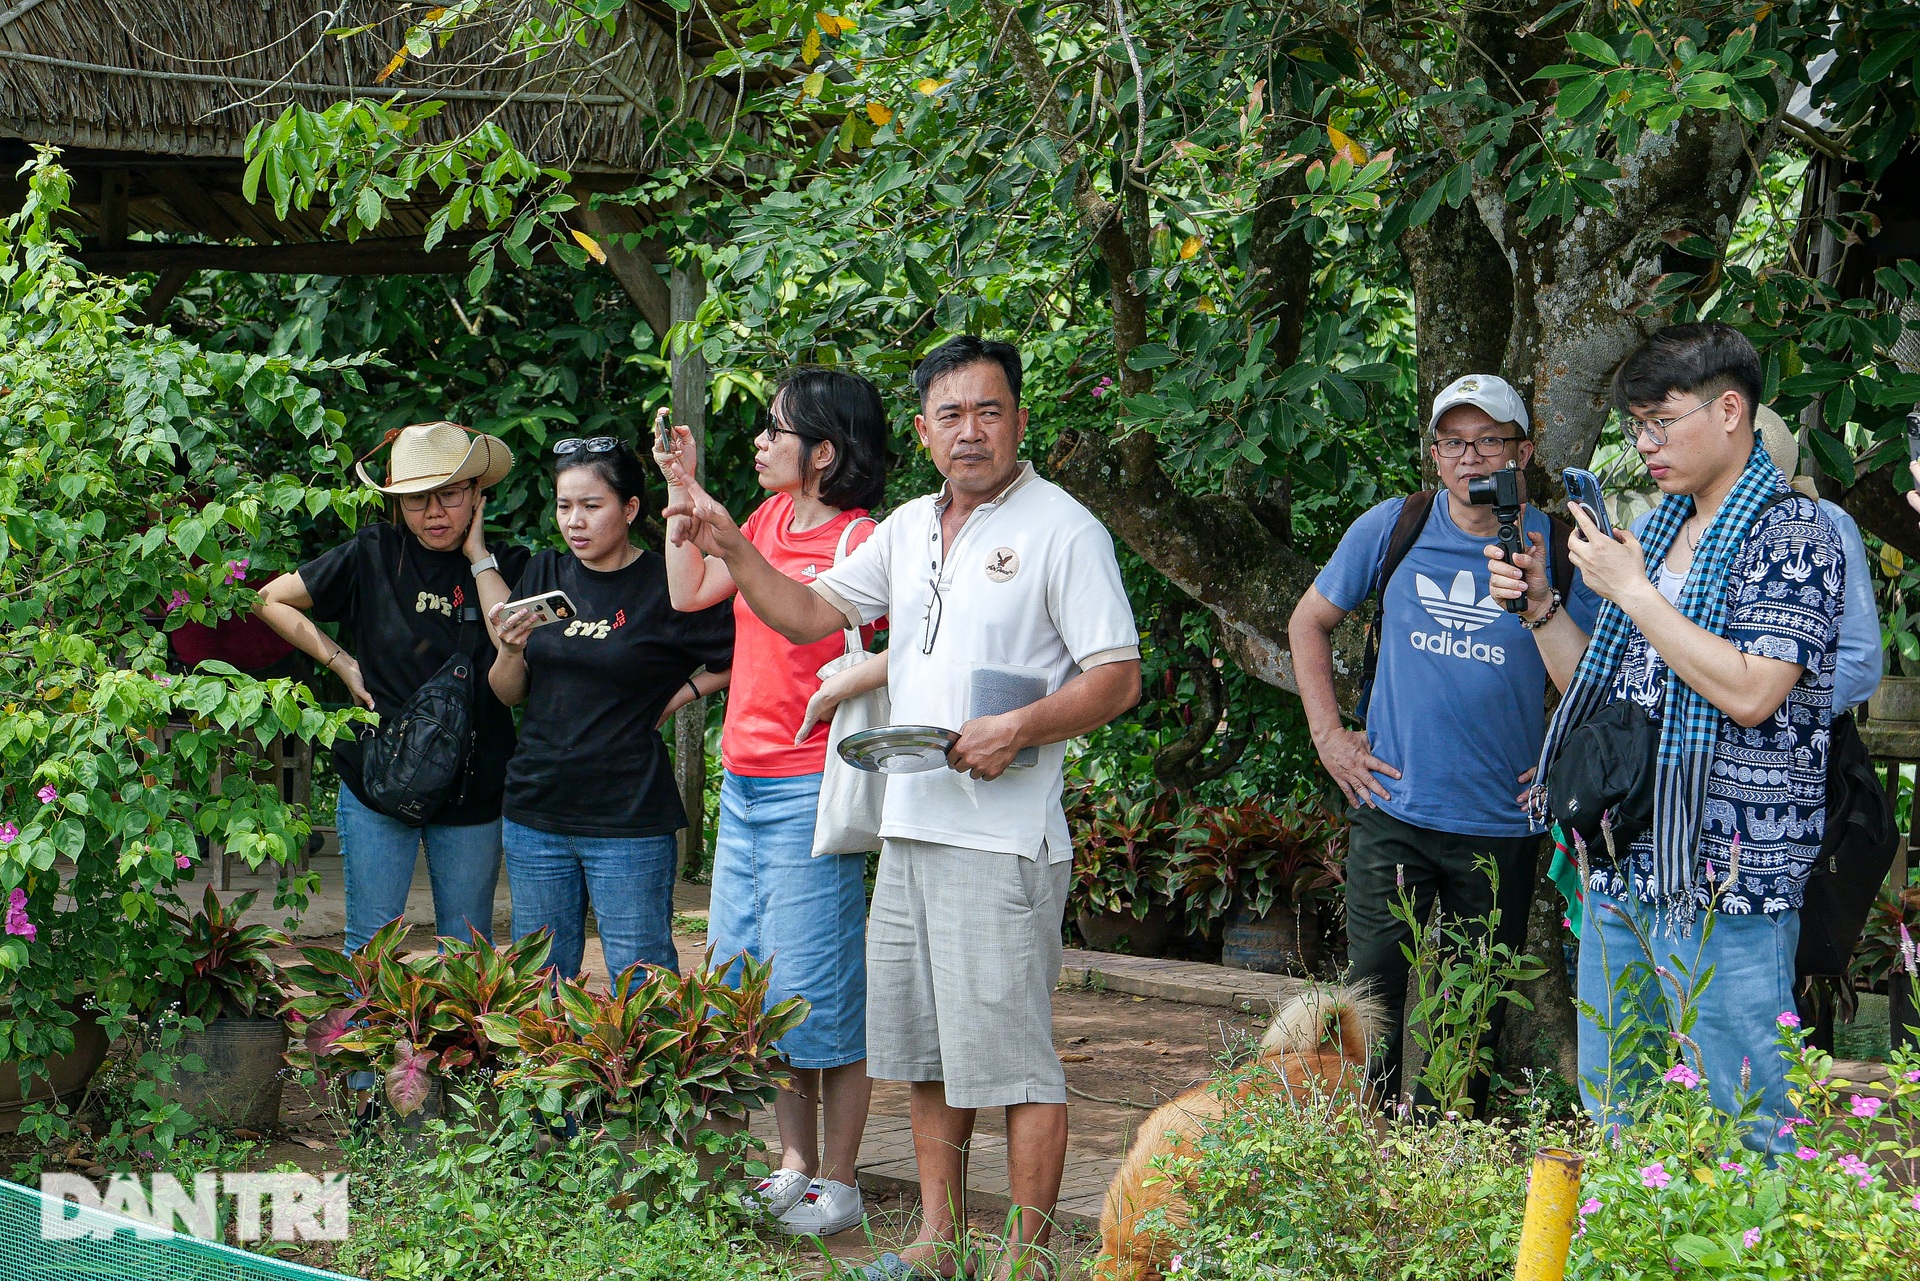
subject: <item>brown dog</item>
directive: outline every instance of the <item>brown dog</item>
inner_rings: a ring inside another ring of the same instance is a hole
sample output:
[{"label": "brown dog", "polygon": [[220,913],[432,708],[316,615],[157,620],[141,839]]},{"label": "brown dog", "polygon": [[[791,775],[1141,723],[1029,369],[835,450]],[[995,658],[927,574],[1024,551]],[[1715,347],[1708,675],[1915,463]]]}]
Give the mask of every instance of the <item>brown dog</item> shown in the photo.
[{"label": "brown dog", "polygon": [[1285,1092],[1305,1102],[1340,1091],[1366,1098],[1365,1068],[1372,1038],[1381,1018],[1379,1002],[1354,988],[1315,986],[1278,1011],[1264,1036],[1255,1064],[1227,1089],[1216,1081],[1186,1091],[1152,1112],[1139,1130],[1106,1195],[1100,1223],[1102,1258],[1095,1273],[1115,1281],[1161,1281],[1171,1247],[1164,1237],[1140,1225],[1143,1216],[1162,1207],[1169,1224],[1186,1224],[1186,1187],[1152,1167],[1154,1159],[1171,1154],[1192,1155],[1198,1133],[1247,1099]]}]

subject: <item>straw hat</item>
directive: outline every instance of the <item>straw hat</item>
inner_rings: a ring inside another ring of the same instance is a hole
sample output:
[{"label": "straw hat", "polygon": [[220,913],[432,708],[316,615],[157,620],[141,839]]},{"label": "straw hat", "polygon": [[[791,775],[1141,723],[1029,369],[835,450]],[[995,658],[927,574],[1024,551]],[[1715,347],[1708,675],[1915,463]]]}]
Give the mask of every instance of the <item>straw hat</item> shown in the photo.
[{"label": "straw hat", "polygon": [[[455,423],[442,421],[410,425],[388,433],[380,445],[356,463],[356,472],[365,484],[387,495],[404,495],[428,492],[474,478],[482,490],[505,478],[512,464],[512,453],[498,437],[479,433]],[[378,483],[366,472],[364,459],[391,441],[387,484]]]},{"label": "straw hat", "polygon": [[1780,415],[1770,407],[1760,406],[1754,411],[1754,420],[1764,448],[1775,466],[1796,491],[1817,499],[1818,493],[1810,478],[1798,474],[1799,446],[1795,433]]}]

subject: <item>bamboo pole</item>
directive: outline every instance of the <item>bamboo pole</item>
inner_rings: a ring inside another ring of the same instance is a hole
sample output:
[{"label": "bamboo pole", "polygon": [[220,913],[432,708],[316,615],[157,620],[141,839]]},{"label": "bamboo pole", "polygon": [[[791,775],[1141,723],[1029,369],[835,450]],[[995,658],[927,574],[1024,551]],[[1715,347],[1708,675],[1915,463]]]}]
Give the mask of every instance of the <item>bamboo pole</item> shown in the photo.
[{"label": "bamboo pole", "polygon": [[1563,1281],[1577,1212],[1583,1157],[1560,1149],[1545,1147],[1535,1154],[1529,1186],[1515,1275],[1517,1281]]}]

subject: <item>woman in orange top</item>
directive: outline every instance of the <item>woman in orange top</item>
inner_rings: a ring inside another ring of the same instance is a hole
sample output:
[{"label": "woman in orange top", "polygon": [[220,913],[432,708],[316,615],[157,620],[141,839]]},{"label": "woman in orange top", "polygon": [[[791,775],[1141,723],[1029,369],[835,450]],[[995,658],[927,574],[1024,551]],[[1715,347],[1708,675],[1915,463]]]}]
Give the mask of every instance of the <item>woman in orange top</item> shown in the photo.
[{"label": "woman in orange top", "polygon": [[[808,645],[794,645],[757,618],[739,597],[725,562],[668,539],[668,585],[675,610],[699,610],[733,597],[737,638],[722,739],[723,777],[708,932],[716,957],[744,952],[773,962],[771,1002],[799,994],[812,1005],[808,1018],[779,1045],[798,1082],[774,1101],[783,1151],[781,1166],[752,1192],[753,1201],[789,1234],[828,1236],[860,1222],[864,1207],[853,1175],[872,1088],[865,1071],[865,861],[862,855],[811,855],[831,711],[844,698],[886,683],[885,657],[861,663],[822,682],[816,673],[845,649],[841,633]],[[755,470],[771,496],[746,522],[742,530],[773,565],[804,582],[859,544],[875,527],[866,513],[884,497],[887,427],[880,394],[869,380],[837,370],[801,367],[782,379],[756,443]],[[671,454],[655,451],[672,491],[671,461],[695,475],[694,445],[688,428],[675,428]],[[825,1104],[825,1149],[822,1161],[815,1107]]]}]

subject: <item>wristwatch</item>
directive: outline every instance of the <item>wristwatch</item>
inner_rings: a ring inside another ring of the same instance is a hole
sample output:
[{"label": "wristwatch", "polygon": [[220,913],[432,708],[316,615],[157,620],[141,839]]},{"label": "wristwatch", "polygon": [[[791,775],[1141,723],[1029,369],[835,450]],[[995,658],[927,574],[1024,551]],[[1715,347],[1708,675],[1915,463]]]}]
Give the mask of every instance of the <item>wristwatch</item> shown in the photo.
[{"label": "wristwatch", "polygon": [[498,571],[498,565],[497,558],[492,554],[471,563],[471,572],[475,578],[487,570],[493,570]]}]

